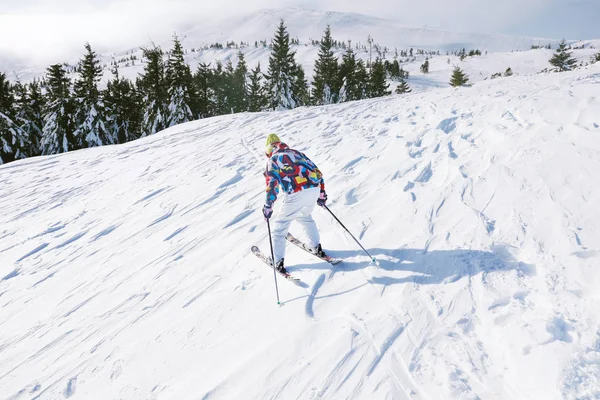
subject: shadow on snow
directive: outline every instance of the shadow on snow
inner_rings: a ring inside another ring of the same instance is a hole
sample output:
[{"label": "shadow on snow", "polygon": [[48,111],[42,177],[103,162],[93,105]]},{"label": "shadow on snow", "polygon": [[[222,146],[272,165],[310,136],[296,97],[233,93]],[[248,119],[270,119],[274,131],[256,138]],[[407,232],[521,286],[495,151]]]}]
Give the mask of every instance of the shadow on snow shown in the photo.
[{"label": "shadow on snow", "polygon": [[[413,283],[424,285],[450,283],[455,282],[464,277],[495,272],[515,270],[522,276],[535,276],[537,267],[517,260],[511,255],[508,248],[504,246],[494,246],[490,251],[474,250],[442,250],[426,251],[419,249],[384,249],[376,248],[367,250],[377,259],[379,270],[382,274],[386,271],[395,272],[403,270],[411,274],[401,278],[383,277],[372,277],[372,283],[388,286],[394,284]],[[341,271],[348,272],[366,268],[371,265],[363,251],[330,251],[329,254],[334,257],[345,258],[344,262],[335,267],[325,263],[291,266],[289,270],[302,269],[322,269],[331,270],[332,274]]]}]

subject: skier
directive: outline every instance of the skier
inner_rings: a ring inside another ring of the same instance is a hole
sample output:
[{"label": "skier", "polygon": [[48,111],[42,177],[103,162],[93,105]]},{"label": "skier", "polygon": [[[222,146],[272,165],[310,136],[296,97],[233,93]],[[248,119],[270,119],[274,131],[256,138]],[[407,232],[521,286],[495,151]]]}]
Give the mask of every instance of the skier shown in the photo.
[{"label": "skier", "polygon": [[326,204],[327,199],[322,174],[315,164],[304,154],[290,148],[280,140],[276,134],[270,134],[267,139],[265,155],[268,159],[265,175],[266,181],[266,202],[263,208],[264,219],[270,219],[273,213],[273,204],[277,199],[280,188],[286,195],[278,215],[273,224],[273,250],[276,268],[279,272],[286,273],[284,261],[286,238],[291,222],[295,220],[300,224],[307,238],[307,245],[311,247],[311,252],[321,257],[325,257],[320,241],[320,236],[315,222],[311,216],[315,203],[322,207]]}]

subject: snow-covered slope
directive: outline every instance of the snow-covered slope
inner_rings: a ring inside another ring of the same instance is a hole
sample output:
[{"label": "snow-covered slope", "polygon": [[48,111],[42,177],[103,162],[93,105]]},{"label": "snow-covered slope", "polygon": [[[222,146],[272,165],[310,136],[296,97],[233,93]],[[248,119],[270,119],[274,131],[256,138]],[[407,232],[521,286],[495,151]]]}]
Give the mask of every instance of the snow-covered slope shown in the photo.
[{"label": "snow-covered slope", "polygon": [[[2,399],[350,399],[594,399],[600,396],[600,309],[599,305],[600,205],[600,65],[569,73],[503,78],[460,89],[447,89],[320,108],[302,108],[287,112],[243,114],[196,121],[132,143],[16,162],[0,167],[0,392]],[[268,250],[266,228],[260,210],[263,200],[263,141],[270,132],[278,132],[289,144],[306,152],[325,172],[331,207],[380,262],[374,267],[329,215],[321,210],[314,211],[325,248],[347,260],[335,268],[291,247],[286,257],[290,270],[308,285],[304,288],[279,280],[282,306],[276,306],[272,273],[248,251],[254,243]]]}]

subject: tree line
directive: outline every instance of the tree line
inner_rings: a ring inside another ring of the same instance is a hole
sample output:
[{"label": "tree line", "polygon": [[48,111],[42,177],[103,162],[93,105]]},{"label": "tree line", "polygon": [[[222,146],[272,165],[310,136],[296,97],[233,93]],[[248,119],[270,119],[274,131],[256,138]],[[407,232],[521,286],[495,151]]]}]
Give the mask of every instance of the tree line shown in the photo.
[{"label": "tree line", "polygon": [[[119,75],[118,66],[111,63],[112,75],[104,89],[98,88],[104,74],[98,57],[89,44],[85,45],[85,54],[74,69],[55,63],[47,68],[45,78],[25,84],[9,82],[5,74],[0,74],[0,164],[32,156],[55,154],[91,147],[123,143],[152,134],[175,125],[198,119],[233,113],[283,110],[308,105],[323,105],[390,95],[388,78],[402,81],[408,77],[397,61],[387,62],[378,57],[372,62],[363,62],[348,45],[340,63],[334,52],[336,44],[328,27],[320,43],[319,55],[315,67],[312,85],[308,84],[303,68],[298,62],[285,24],[282,20],[271,42],[268,69],[263,72],[260,64],[249,71],[243,52],[239,51],[236,66],[232,62],[211,64],[201,63],[194,72],[184,60],[185,53],[179,39],[175,35],[172,48],[166,55],[158,45],[142,49],[144,61],[144,71],[133,81]],[[72,80],[68,73],[76,73]]]}]

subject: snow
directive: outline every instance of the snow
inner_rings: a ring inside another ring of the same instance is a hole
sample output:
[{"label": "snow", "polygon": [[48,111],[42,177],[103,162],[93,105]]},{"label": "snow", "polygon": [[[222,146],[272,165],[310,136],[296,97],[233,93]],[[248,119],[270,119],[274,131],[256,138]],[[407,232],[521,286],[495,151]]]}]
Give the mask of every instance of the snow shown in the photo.
[{"label": "snow", "polygon": [[217,19],[185,32],[185,36],[192,42],[205,43],[224,42],[228,40],[239,41],[270,40],[280,21],[285,20],[292,37],[320,40],[327,26],[331,26],[334,39],[349,40],[366,44],[369,34],[384,46],[405,48],[412,47],[420,47],[428,49],[451,50],[463,47],[477,47],[495,51],[505,51],[529,49],[532,44],[540,44],[555,43],[555,40],[544,38],[533,38],[505,35],[457,32],[424,26],[408,26],[396,20],[380,18],[362,14],[312,10],[303,8],[279,8],[277,9],[265,9],[237,18],[222,20]]},{"label": "snow", "polygon": [[[213,49],[190,52],[210,44],[219,43],[225,45],[228,41],[247,42],[250,46],[242,49],[250,70],[260,62],[263,72],[267,70],[270,48],[255,48],[253,42],[263,40],[270,42],[281,19],[285,20],[290,36],[299,39],[301,44],[292,48],[297,51],[296,59],[303,67],[310,82],[314,69],[314,63],[318,54],[318,46],[310,45],[310,40],[321,40],[327,24],[331,26],[333,39],[341,41],[352,40],[353,46],[357,44],[366,45],[369,35],[374,39],[374,43],[388,48],[387,59],[392,61],[394,50],[422,49],[441,52],[441,56],[432,59],[432,72],[437,69],[442,75],[433,74],[421,78],[419,68],[425,57],[418,57],[416,61],[403,64],[404,70],[409,70],[415,79],[408,82],[418,90],[447,86],[452,64],[463,65],[456,57],[450,57],[451,65],[447,64],[446,51],[479,49],[495,54],[467,64],[474,66],[473,74],[481,75],[479,80],[498,72],[503,72],[509,66],[518,67],[517,73],[532,74],[549,67],[548,60],[552,52],[543,50],[529,51],[532,45],[552,44],[555,49],[558,39],[533,38],[504,35],[453,32],[427,27],[407,27],[397,21],[352,13],[326,12],[303,9],[282,8],[278,9],[266,9],[237,18],[217,19],[198,21],[198,27],[178,33],[187,53],[185,58],[194,72],[199,62],[210,63],[213,67],[218,60],[224,64],[229,60],[237,62],[237,49]],[[101,55],[104,72],[104,84],[112,77],[110,61],[119,61],[132,55],[138,57],[133,66],[131,62],[119,62],[120,76],[134,80],[143,72],[142,51],[137,47],[130,49],[118,49]],[[27,81],[44,76],[47,65],[24,67],[22,62],[15,67],[8,60],[5,69],[9,79]],[[590,47],[600,48],[600,41],[596,40],[568,41],[574,45],[587,47],[581,52],[581,60],[587,61],[594,52]],[[172,48],[172,38],[159,37],[145,43],[139,43],[140,47],[147,47],[157,42],[165,51]],[[15,57],[0,55],[0,71],[2,71],[3,59],[11,60]],[[363,51],[356,56],[364,60],[369,60],[369,54]],[[80,59],[67,60],[69,65],[75,66]],[[344,51],[340,49],[335,53],[341,59]],[[506,66],[498,65],[497,61],[506,62]]]},{"label": "snow", "polygon": [[[443,52],[430,60],[430,75],[419,72],[424,56],[405,64],[413,94],[325,107],[219,117],[185,124],[135,142],[16,162],[0,167],[0,398],[151,399],[192,398],[595,399],[600,397],[600,313],[598,305],[599,205],[600,66],[595,64],[572,73],[543,74],[553,50],[528,50],[532,43],[546,44],[551,41],[404,28],[390,21],[352,14],[295,11],[285,18],[292,37],[319,39],[328,22],[336,39],[352,38],[364,42],[368,34],[390,47],[422,47]],[[326,250],[347,260],[334,268],[290,246],[286,258],[291,272],[307,284],[303,289],[279,280],[283,306],[276,306],[272,274],[248,250],[255,243],[268,253],[267,234],[260,209],[264,200],[262,150],[266,135],[278,132],[289,144],[307,153],[325,173],[331,208],[379,261],[376,267],[326,212],[315,211]],[[271,38],[281,15],[265,10],[232,24],[232,29],[210,32],[210,26],[185,33],[185,48],[232,39],[251,42],[243,51],[251,69],[259,62],[266,71],[270,49],[252,47],[254,40]],[[191,63],[237,60],[235,49],[188,52],[185,59]],[[310,80],[319,48],[303,44],[294,48]],[[453,66],[464,68],[474,86],[458,89],[447,88]],[[459,47],[489,49],[487,54],[462,61],[442,51]],[[584,41],[574,55],[583,63],[600,47],[600,41]],[[136,66],[121,67],[120,74],[133,79],[143,70],[139,60]],[[517,76],[490,80],[491,75],[510,67]],[[21,78],[43,75],[43,68],[19,72]],[[105,63],[122,57],[124,53],[104,54]]]},{"label": "snow", "polygon": [[[501,78],[458,89],[447,88],[345,104],[280,112],[232,115],[191,122],[133,142],[14,162],[0,167],[0,397],[10,399],[237,399],[351,398],[372,399],[591,399],[600,397],[600,325],[598,256],[600,252],[600,99],[600,64],[566,73]],[[253,244],[268,252],[268,237],[260,209],[264,201],[262,151],[266,135],[273,132],[312,158],[325,174],[330,207],[379,262],[376,267],[324,210],[314,211],[325,249],[346,260],[335,268],[290,245],[286,257],[289,270],[308,285],[304,289],[279,279],[282,306],[276,305],[273,274],[249,252]]]}]

